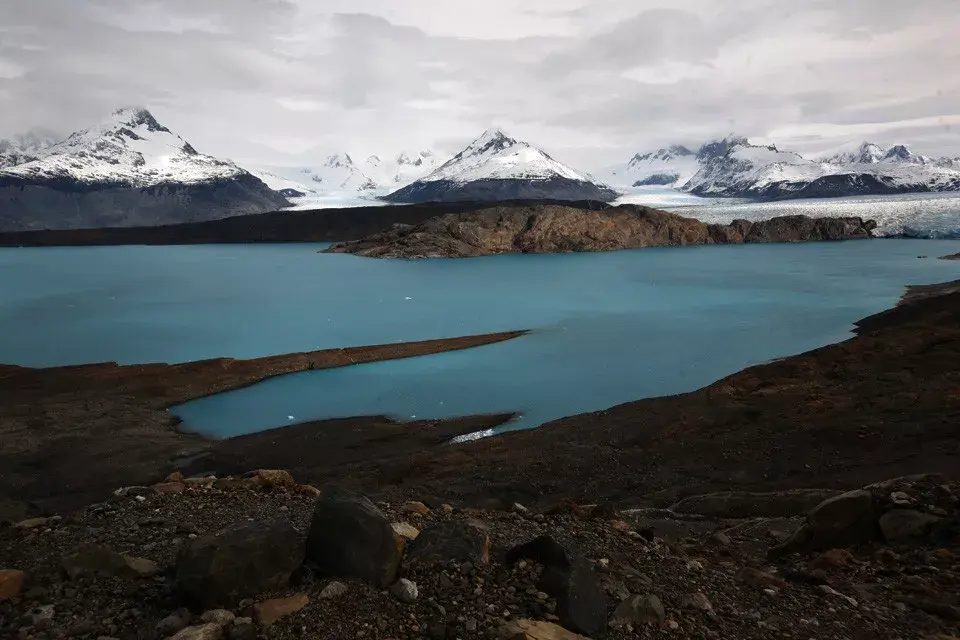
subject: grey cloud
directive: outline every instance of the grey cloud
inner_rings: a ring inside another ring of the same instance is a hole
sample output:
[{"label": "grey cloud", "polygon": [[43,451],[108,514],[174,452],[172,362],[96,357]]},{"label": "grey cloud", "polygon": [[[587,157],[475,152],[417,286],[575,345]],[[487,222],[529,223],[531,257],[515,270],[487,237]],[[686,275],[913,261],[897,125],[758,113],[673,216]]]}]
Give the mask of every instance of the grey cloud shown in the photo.
[{"label": "grey cloud", "polygon": [[[144,103],[156,109],[158,117],[205,152],[254,158],[270,154],[265,144],[292,151],[315,147],[366,154],[438,145],[451,150],[493,124],[502,125],[574,163],[622,160],[638,149],[676,142],[690,143],[734,131],[757,136],[792,125],[904,121],[957,111],[960,83],[952,71],[960,63],[959,18],[951,0],[843,0],[746,0],[721,7],[709,0],[569,0],[553,10],[547,2],[502,11],[515,27],[542,20],[564,25],[563,35],[540,36],[545,30],[493,39],[461,36],[463,25],[439,25],[429,6],[392,0],[361,0],[318,3],[302,0],[46,0],[7,3],[0,33],[0,68],[23,70],[22,76],[0,78],[0,137],[41,125],[67,130],[87,125],[121,104]],[[676,70],[677,78],[663,81],[630,74],[638,68]],[[931,145],[937,138],[929,128],[909,132]],[[495,20],[478,31],[496,33]],[[806,138],[783,143],[818,144]],[[957,136],[938,133],[952,144]]]}]

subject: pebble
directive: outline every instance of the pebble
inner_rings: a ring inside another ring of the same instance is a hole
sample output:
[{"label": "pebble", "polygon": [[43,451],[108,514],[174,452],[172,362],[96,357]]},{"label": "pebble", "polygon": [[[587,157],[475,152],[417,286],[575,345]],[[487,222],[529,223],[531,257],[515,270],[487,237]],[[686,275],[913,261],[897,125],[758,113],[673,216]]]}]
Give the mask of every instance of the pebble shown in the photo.
[{"label": "pebble", "polygon": [[341,582],[336,581],[332,581],[323,588],[319,595],[319,599],[335,599],[347,593],[349,589],[347,585]]},{"label": "pebble", "polygon": [[401,578],[389,589],[392,595],[402,602],[410,604],[416,601],[419,595],[417,585],[413,582],[405,578]]}]

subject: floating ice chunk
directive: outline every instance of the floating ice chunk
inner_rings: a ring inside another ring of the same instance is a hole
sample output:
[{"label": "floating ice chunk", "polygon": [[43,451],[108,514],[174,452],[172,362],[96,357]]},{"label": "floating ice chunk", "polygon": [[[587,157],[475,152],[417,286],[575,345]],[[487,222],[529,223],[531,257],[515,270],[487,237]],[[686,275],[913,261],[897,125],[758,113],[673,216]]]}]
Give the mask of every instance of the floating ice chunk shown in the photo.
[{"label": "floating ice chunk", "polygon": [[295,417],[292,415],[288,415],[287,418],[290,422],[291,421],[295,420]]},{"label": "floating ice chunk", "polygon": [[407,296],[406,298],[405,296],[405,300],[412,300],[412,297]]}]

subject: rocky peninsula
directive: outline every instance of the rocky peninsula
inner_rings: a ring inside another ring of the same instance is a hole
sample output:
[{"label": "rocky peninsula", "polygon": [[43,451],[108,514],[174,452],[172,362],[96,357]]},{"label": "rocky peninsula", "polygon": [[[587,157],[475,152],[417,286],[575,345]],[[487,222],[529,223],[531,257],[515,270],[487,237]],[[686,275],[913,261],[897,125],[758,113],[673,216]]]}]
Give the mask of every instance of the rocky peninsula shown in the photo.
[{"label": "rocky peninsula", "polygon": [[812,218],[804,216],[785,216],[757,222],[737,220],[728,225],[707,224],[695,219],[639,205],[623,205],[600,210],[594,210],[555,204],[520,206],[494,206],[481,210],[447,214],[430,219],[418,225],[396,224],[390,229],[358,240],[337,243],[324,251],[328,253],[350,253],[366,257],[389,258],[438,258],[471,257],[509,253],[551,253],[618,250],[660,246],[847,240],[870,238],[877,224],[856,217],[840,218]]}]

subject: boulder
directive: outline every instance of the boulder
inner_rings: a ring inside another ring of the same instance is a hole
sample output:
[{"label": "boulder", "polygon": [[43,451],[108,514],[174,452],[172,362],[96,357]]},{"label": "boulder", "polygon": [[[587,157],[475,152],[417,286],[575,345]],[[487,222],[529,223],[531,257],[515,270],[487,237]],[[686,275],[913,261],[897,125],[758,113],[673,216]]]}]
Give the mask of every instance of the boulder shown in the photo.
[{"label": "boulder", "polygon": [[591,566],[579,555],[560,544],[549,535],[545,535],[507,551],[506,559],[509,564],[522,559],[529,559],[544,566],[537,588],[557,599],[557,616],[564,627],[578,633],[597,638],[604,636],[607,628],[606,598],[599,581]]},{"label": "boulder", "polygon": [[626,599],[617,606],[610,624],[615,627],[620,627],[628,625],[659,624],[665,620],[666,616],[664,608],[658,596],[649,594],[645,594]]},{"label": "boulder", "polygon": [[193,540],[181,551],[176,564],[176,577],[178,586],[189,598],[206,607],[229,606],[244,598],[257,595],[265,591],[282,588],[288,584],[291,574],[301,565],[304,555],[303,537],[287,521],[277,520],[270,522],[245,522]]},{"label": "boulder", "polygon": [[206,623],[208,624],[186,627],[175,634],[171,640],[222,640],[224,636],[224,631],[221,625],[214,623]]},{"label": "boulder", "polygon": [[309,597],[305,594],[298,594],[289,597],[269,599],[255,604],[254,608],[256,620],[262,625],[270,625],[284,617],[301,610],[309,604]]},{"label": "boulder", "polygon": [[258,629],[251,618],[244,617],[235,618],[233,622],[226,630],[229,640],[256,640],[259,636]]},{"label": "boulder", "polygon": [[551,622],[537,621],[525,619],[505,623],[499,630],[499,639],[504,640],[590,640],[583,636],[572,632]]},{"label": "boulder", "polygon": [[490,540],[487,531],[477,523],[454,521],[434,523],[423,529],[409,545],[404,562],[405,566],[439,564],[470,562],[474,564],[487,564],[489,560]]},{"label": "boulder", "polygon": [[900,544],[920,540],[929,536],[936,524],[940,522],[941,518],[910,509],[892,509],[879,518],[879,526],[885,540],[890,544]]},{"label": "boulder", "polygon": [[149,560],[122,555],[107,548],[92,544],[83,544],[71,553],[64,556],[61,561],[61,565],[68,578],[75,579],[84,575],[107,576],[126,578],[151,577],[157,574],[159,570],[155,563]]},{"label": "boulder", "polygon": [[306,556],[322,576],[338,578],[359,578],[377,587],[383,588],[393,583],[397,575],[403,553],[403,539],[396,535],[390,523],[379,509],[368,499],[358,494],[339,488],[331,488],[324,491],[317,501],[306,542]]},{"label": "boulder", "polygon": [[19,597],[25,581],[26,575],[23,571],[15,570],[0,570],[0,602]]},{"label": "boulder", "polygon": [[796,552],[821,551],[833,548],[855,546],[870,542],[879,538],[880,533],[877,521],[878,516],[873,493],[868,490],[861,489],[847,492],[824,501],[811,510],[807,516],[806,521],[785,543],[771,550],[773,556]]}]

